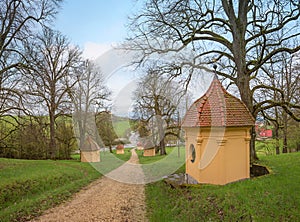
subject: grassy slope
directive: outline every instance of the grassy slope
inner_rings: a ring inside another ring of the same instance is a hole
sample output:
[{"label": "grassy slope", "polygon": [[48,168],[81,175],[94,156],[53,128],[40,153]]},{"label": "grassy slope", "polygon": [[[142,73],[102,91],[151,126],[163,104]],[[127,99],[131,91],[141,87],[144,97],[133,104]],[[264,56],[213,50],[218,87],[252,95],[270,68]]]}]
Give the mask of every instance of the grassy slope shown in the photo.
[{"label": "grassy slope", "polygon": [[276,156],[265,156],[261,157],[261,163],[268,166],[273,171],[270,175],[229,184],[224,186],[202,185],[181,189],[172,189],[161,181],[147,185],[146,189],[147,209],[150,221],[248,221],[299,221],[300,215],[300,153],[293,153]]},{"label": "grassy slope", "polygon": [[[204,185],[182,189],[172,189],[160,181],[147,185],[146,190],[148,213],[150,221],[248,221],[252,220],[259,221],[297,221],[300,216],[300,153],[295,153],[276,156],[261,156],[261,163],[268,166],[272,171],[271,175],[243,181],[222,186]],[[23,221],[31,215],[39,215],[41,211],[62,201],[91,181],[99,177],[99,173],[88,164],[75,161],[37,161],[0,159],[0,221]],[[149,163],[149,157],[145,162]]]},{"label": "grassy slope", "polygon": [[[145,156],[147,157],[143,156],[143,150],[136,150],[137,153],[139,157],[139,162],[142,164],[148,164],[164,159],[162,158],[166,158],[168,156],[156,154],[156,156],[151,157]],[[178,148],[176,147],[166,147],[166,151],[168,155],[172,153],[176,158],[178,154]],[[185,155],[185,149],[184,147],[180,147],[180,154],[183,158]]]},{"label": "grassy slope", "polygon": [[113,153],[116,157],[125,162],[129,160],[131,156],[131,149],[126,148],[125,150],[124,148],[124,154],[116,154],[116,150],[113,150]]},{"label": "grassy slope", "polygon": [[95,179],[100,177],[100,175],[92,166],[87,163],[82,163],[73,160],[65,161],[35,160],[0,159],[0,221],[25,221],[25,220],[38,215],[44,210],[57,204],[69,197],[75,192]]},{"label": "grassy slope", "polygon": [[126,132],[130,129],[129,119],[124,118],[120,117],[113,117],[113,127],[116,133],[119,138],[122,138],[126,136]]}]

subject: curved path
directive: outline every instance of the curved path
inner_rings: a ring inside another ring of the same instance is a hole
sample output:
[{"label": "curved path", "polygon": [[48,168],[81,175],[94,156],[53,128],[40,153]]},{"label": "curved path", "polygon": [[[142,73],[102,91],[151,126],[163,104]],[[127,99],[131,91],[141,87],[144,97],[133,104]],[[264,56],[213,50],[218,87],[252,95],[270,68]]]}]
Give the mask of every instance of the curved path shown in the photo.
[{"label": "curved path", "polygon": [[[110,221],[129,222],[136,222],[140,221],[142,222],[147,221],[145,213],[145,203],[144,184],[131,184],[121,183],[104,176],[103,177],[93,182],[79,192],[75,194],[71,200],[47,211],[40,217],[31,221],[38,222],[66,222],[99,221],[112,222]],[[132,154],[128,163],[137,164],[138,162],[138,157],[134,149],[132,149]]]}]

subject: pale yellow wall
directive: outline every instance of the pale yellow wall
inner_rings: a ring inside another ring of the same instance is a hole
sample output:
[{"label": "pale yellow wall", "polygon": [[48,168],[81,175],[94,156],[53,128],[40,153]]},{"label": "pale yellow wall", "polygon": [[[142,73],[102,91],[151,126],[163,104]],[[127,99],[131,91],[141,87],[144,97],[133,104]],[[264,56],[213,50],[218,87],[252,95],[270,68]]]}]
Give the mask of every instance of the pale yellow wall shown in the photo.
[{"label": "pale yellow wall", "polygon": [[116,149],[116,154],[124,154],[124,148],[122,149]]},{"label": "pale yellow wall", "polygon": [[[198,128],[186,128],[185,131],[186,157],[186,173],[193,177],[195,179],[199,177],[198,175],[198,171],[196,167],[196,166],[200,159],[199,156],[199,149],[197,146],[197,137],[199,133],[200,129]],[[194,163],[191,163],[190,158],[191,160],[189,149],[191,144],[192,144],[195,146],[196,150],[196,158]]]},{"label": "pale yellow wall", "polygon": [[142,150],[145,149],[141,146],[137,146],[137,150]]},{"label": "pale yellow wall", "polygon": [[98,150],[96,151],[81,151],[81,162],[100,162],[100,151]]},{"label": "pale yellow wall", "polygon": [[[186,136],[186,152],[187,156],[186,163],[186,172],[200,183],[220,184],[224,184],[242,179],[249,178],[250,174],[249,149],[249,142],[250,136],[249,132],[250,128],[231,127],[229,128],[214,128],[211,130],[208,128],[185,128]],[[196,158],[194,163],[190,162],[189,152],[190,144],[194,144],[196,151]]]},{"label": "pale yellow wall", "polygon": [[143,156],[155,156],[155,149],[154,148],[152,149],[144,149]]},{"label": "pale yellow wall", "polygon": [[226,173],[226,183],[242,179],[249,178],[250,176],[250,158],[249,160],[250,155],[249,151],[250,133],[250,128],[246,129],[241,129],[229,129],[226,134],[228,137],[225,148],[226,148],[225,156],[226,162],[226,169],[228,169]]}]

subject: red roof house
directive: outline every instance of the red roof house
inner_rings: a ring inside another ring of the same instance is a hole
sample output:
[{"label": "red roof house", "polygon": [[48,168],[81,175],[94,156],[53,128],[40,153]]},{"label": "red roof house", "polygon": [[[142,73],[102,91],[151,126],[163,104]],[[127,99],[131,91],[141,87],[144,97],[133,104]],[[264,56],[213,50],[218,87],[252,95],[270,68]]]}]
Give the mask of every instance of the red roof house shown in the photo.
[{"label": "red roof house", "polygon": [[218,127],[241,126],[253,126],[254,122],[254,118],[241,100],[228,93],[223,87],[219,80],[215,76],[208,90],[204,95],[194,102],[186,114],[183,122],[182,127],[212,127],[210,126]]},{"label": "red roof house", "polygon": [[210,86],[205,94],[193,103],[185,115],[182,125],[186,135],[186,173],[190,179],[199,183],[224,184],[250,177],[250,157],[249,152],[250,130],[254,123],[254,119],[249,111],[241,100],[228,93],[224,88],[216,76],[215,76]]}]

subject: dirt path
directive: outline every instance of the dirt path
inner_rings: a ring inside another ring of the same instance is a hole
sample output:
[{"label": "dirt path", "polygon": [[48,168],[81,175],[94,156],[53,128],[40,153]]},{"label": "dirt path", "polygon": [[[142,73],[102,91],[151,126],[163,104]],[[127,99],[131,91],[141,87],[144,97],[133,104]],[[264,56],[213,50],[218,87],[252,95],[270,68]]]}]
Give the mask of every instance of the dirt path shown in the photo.
[{"label": "dirt path", "polygon": [[[144,184],[133,184],[121,183],[115,180],[113,180],[107,177],[103,177],[96,181],[95,181],[78,193],[68,202],[46,211],[44,215],[31,221],[60,222],[90,221],[102,221],[109,222],[113,221],[126,222],[136,222],[140,221],[142,222],[147,221],[145,214],[145,205]],[[132,152],[132,156],[128,162],[133,163],[138,163],[138,158],[134,149]]]}]

